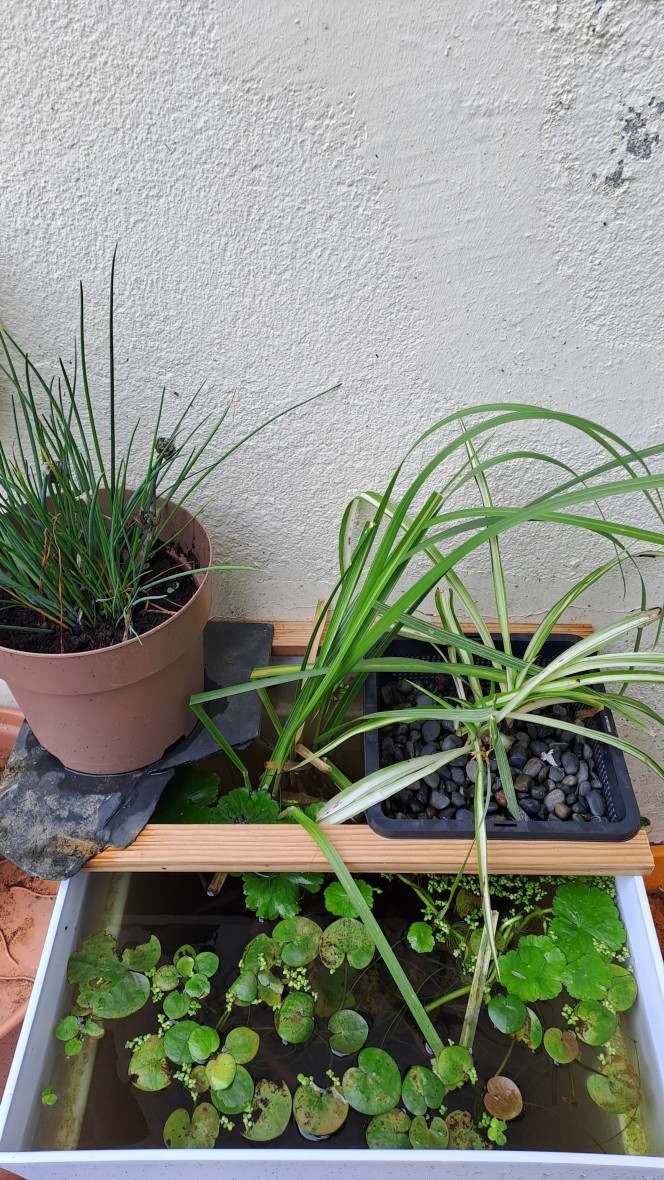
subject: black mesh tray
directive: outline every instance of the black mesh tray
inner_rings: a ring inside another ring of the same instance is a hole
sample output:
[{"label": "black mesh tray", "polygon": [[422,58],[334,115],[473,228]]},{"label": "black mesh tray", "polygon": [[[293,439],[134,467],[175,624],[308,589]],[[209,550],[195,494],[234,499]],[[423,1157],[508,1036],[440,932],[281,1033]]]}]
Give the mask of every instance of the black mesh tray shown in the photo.
[{"label": "black mesh tray", "polygon": [[[501,839],[528,839],[611,842],[629,839],[639,830],[640,812],[622,751],[592,739],[593,728],[615,735],[617,731],[610,711],[606,709],[584,722],[595,761],[595,769],[602,786],[608,822],[593,818],[582,825],[570,821],[529,819],[518,821],[487,816],[487,837]],[[398,838],[467,838],[473,832],[473,824],[449,819],[410,816],[403,820],[390,817],[383,810],[382,803],[366,809],[367,820],[372,829],[380,836]],[[390,645],[385,654],[394,657],[429,659],[433,665],[441,660],[428,643],[401,638]],[[364,688],[364,714],[377,712],[380,691],[396,674],[379,673],[368,676]],[[538,656],[537,663],[544,666],[578,640],[578,636],[558,634],[549,639]],[[380,768],[380,729],[364,735],[365,775]],[[511,636],[514,655],[523,656],[531,635],[516,635]],[[405,677],[417,684],[418,674]],[[494,636],[496,646],[500,646],[499,638]]]}]

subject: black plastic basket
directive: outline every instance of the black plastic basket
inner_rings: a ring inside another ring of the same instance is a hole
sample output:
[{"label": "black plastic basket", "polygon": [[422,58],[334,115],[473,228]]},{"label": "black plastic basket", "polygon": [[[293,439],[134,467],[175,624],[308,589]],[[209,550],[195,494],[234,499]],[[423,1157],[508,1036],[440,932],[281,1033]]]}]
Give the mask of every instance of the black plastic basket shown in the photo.
[{"label": "black plastic basket", "polygon": [[[601,783],[608,823],[593,817],[582,825],[566,820],[546,820],[487,817],[487,837],[501,839],[531,839],[582,841],[621,841],[631,838],[640,828],[640,812],[622,751],[592,739],[592,729],[617,734],[611,711],[605,710],[584,722],[595,761],[595,771]],[[395,838],[468,837],[473,831],[473,822],[423,816],[397,819],[386,814],[380,802],[367,809],[367,820],[372,829],[381,836]],[[434,665],[441,660],[428,643],[400,638],[391,644],[385,654],[394,657],[427,659]],[[369,675],[364,685],[364,714],[377,712],[380,691],[396,674]],[[558,634],[550,638],[540,652],[536,663],[544,666],[578,640],[578,636]],[[365,775],[380,768],[380,729],[364,735]],[[512,635],[512,649],[515,656],[523,656],[531,635]],[[418,674],[409,675],[406,678],[417,684]]]}]

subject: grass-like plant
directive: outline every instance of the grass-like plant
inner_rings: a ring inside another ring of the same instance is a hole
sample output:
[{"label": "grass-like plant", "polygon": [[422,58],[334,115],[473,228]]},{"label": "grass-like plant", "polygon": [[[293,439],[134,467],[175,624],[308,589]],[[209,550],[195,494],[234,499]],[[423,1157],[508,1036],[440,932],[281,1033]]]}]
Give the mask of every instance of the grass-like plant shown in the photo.
[{"label": "grass-like plant", "polygon": [[[17,606],[28,608],[60,631],[61,651],[63,630],[87,631],[105,622],[122,629],[123,640],[135,635],[134,616],[144,603],[165,616],[172,612],[168,600],[174,579],[183,577],[183,569],[155,576],[150,562],[172,542],[165,540],[174,513],[240,445],[283,415],[313,399],[307,399],[268,419],[223,453],[212,456],[211,446],[227,416],[230,400],[219,414],[198,415],[199,390],[186,402],[173,428],[162,428],[165,389],[161,395],[142,472],[133,480],[128,471],[140,422],[129,431],[126,446],[117,439],[113,306],[115,254],[110,282],[108,401],[104,420],[94,406],[86,356],[83,291],[80,287],[80,326],[73,367],[59,361],[59,374],[48,381],[5,329],[0,329],[0,344],[4,361],[0,366],[12,388],[12,408],[15,436],[11,450],[0,444],[0,626],[9,627],[8,613]],[[215,570],[247,568],[238,566],[214,566]]]}]

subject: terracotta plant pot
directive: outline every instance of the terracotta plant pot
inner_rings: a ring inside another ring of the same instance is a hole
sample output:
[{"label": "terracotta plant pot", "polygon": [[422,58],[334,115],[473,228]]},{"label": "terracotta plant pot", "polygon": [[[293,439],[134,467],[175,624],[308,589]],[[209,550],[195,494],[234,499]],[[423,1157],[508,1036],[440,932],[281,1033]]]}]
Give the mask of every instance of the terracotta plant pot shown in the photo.
[{"label": "terracotta plant pot", "polygon": [[[25,653],[0,646],[0,677],[5,679],[38,740],[69,769],[90,774],[115,774],[139,769],[159,759],[169,745],[193,729],[197,721],[188,704],[191,694],[203,690],[203,631],[209,616],[211,596],[208,573],[193,574],[198,590],[178,612],[140,638],[95,651],[52,655]],[[177,509],[164,536],[178,534],[178,544],[186,552],[192,552],[198,565],[205,568],[211,564],[211,543],[205,528],[184,509]]]}]

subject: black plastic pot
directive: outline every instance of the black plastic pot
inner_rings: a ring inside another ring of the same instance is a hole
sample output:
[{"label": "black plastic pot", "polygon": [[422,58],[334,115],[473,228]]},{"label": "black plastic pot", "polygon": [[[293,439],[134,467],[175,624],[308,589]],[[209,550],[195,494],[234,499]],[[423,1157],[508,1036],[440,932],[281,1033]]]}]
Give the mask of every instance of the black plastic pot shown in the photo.
[{"label": "black plastic pot", "polygon": [[[606,709],[584,722],[595,761],[595,771],[601,783],[608,823],[594,817],[581,825],[567,820],[545,820],[529,819],[517,822],[513,818],[487,817],[488,838],[586,841],[612,841],[629,839],[639,830],[640,812],[622,751],[592,739],[593,730],[617,734],[611,711]],[[367,809],[367,820],[373,830],[384,837],[421,838],[468,838],[474,826],[472,813],[463,820],[409,816],[405,819],[397,819],[386,814],[381,803]],[[433,672],[440,658],[427,643],[404,639],[394,641],[384,654],[395,657],[426,659],[431,660]],[[393,674],[372,674],[364,684],[364,714],[377,712],[381,688],[395,678]],[[544,645],[537,662],[544,666],[578,640],[577,636],[557,634]],[[365,774],[379,770],[381,730],[365,733]],[[531,636],[513,635],[512,648],[515,656],[522,656]],[[407,675],[407,679],[417,683],[418,675]]]}]

